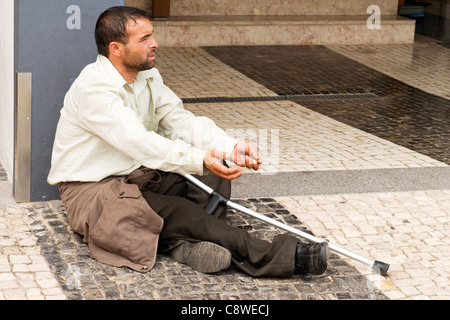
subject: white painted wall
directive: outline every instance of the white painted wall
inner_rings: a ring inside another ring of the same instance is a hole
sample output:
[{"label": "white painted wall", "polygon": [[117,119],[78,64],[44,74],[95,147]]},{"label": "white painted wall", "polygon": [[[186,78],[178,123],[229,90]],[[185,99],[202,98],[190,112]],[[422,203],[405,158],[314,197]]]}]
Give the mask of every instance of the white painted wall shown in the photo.
[{"label": "white painted wall", "polygon": [[1,23],[0,34],[0,160],[4,169],[8,175],[9,180],[13,181],[14,147],[14,83],[15,79],[14,72],[14,0],[0,0],[0,19]]}]

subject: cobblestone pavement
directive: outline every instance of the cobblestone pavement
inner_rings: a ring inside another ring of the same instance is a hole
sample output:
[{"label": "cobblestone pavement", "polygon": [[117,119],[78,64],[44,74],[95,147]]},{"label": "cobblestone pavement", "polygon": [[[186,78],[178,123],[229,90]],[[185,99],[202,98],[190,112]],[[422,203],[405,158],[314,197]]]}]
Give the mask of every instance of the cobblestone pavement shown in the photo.
[{"label": "cobblestone pavement", "polygon": [[[386,299],[386,296],[354,268],[345,263],[336,255],[332,256],[331,266],[323,276],[317,277],[298,276],[286,279],[254,279],[233,268],[215,275],[202,274],[185,265],[178,264],[168,256],[161,256],[150,273],[138,273],[126,268],[117,268],[99,263],[89,258],[89,251],[79,235],[73,234],[67,225],[65,212],[60,201],[53,201],[44,203],[37,203],[25,210],[28,217],[32,221],[30,225],[34,236],[41,247],[43,254],[62,289],[69,299],[215,299],[239,300],[284,299]],[[246,206],[301,229],[306,229],[297,218],[274,199],[266,198],[240,201]],[[229,223],[247,229],[258,237],[270,240],[278,231],[273,227],[269,227],[257,220],[245,217],[235,212],[229,212]]]},{"label": "cobblestone pavement", "polygon": [[[328,270],[321,276],[297,276],[285,279],[260,279],[250,277],[233,268],[215,275],[204,275],[161,254],[153,270],[145,274],[105,265],[91,259],[86,244],[67,225],[65,209],[59,200],[16,204],[7,193],[11,184],[0,166],[0,189],[2,196],[0,211],[0,299],[84,299],[233,300],[364,299],[369,300],[450,299],[450,270],[449,229],[450,206],[448,129],[450,88],[446,71],[450,62],[450,50],[429,39],[410,45],[310,47],[290,48],[304,65],[297,67],[295,60],[267,54],[276,48],[259,47],[260,51],[251,53],[241,48],[159,48],[158,66],[167,85],[188,102],[185,107],[199,115],[209,116],[231,134],[255,140],[265,160],[261,174],[246,173],[247,181],[259,181],[234,195],[235,200],[245,206],[369,258],[384,261],[391,265],[388,277],[378,275],[365,265],[333,253]],[[269,239],[281,231],[230,209],[229,222],[250,231],[259,237]],[[274,182],[282,174],[290,173],[299,180],[281,194]],[[436,185],[426,182],[427,189],[420,189],[418,170],[434,169]],[[353,176],[368,176],[367,185],[375,185],[377,192],[365,190]],[[326,61],[340,70],[341,81],[331,82],[338,72],[324,67]],[[315,188],[313,193],[305,193],[297,187],[305,181]],[[282,77],[276,72],[263,73],[274,66],[286,70]],[[327,172],[335,173],[345,181],[330,181]],[[339,187],[353,184],[355,188],[348,192],[339,191]],[[229,61],[224,58],[234,50],[240,54]],[[432,85],[434,76],[440,78],[439,86]],[[397,173],[406,178],[400,186]],[[334,191],[325,188],[330,184],[335,185]],[[340,90],[325,88],[324,83]],[[216,98],[205,102],[199,98]],[[298,88],[310,90],[307,95]],[[267,196],[260,196],[263,190],[267,190]],[[379,178],[382,171],[386,181]],[[388,52],[390,59],[382,59]]]}]

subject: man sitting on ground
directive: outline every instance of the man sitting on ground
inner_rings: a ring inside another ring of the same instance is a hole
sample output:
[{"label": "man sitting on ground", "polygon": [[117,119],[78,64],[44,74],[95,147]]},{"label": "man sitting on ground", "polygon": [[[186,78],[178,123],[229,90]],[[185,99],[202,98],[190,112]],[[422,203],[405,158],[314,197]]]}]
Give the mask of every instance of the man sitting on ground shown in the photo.
[{"label": "man sitting on ground", "polygon": [[[181,100],[165,85],[155,65],[157,43],[153,36],[153,28],[148,14],[140,9],[128,7],[113,7],[101,14],[96,25],[95,36],[99,53],[96,62],[85,67],[66,94],[56,132],[48,183],[57,184],[68,215],[68,223],[75,232],[82,234],[89,246],[92,257],[101,262],[117,266],[127,266],[140,272],[151,270],[155,261],[157,252],[169,252],[176,261],[187,264],[196,270],[207,273],[217,272],[228,268],[232,262],[241,270],[253,276],[267,276],[284,277],[296,274],[321,274],[327,269],[328,244],[302,244],[293,236],[280,234],[270,242],[253,237],[244,230],[226,224],[226,207],[219,207],[211,216],[203,209],[209,197],[181,177],[186,174],[195,174],[215,190],[227,197],[231,194],[231,181],[243,175],[242,167],[258,170],[262,162],[256,150],[250,143],[233,139],[208,118],[195,116],[184,108]],[[222,160],[230,160],[239,166],[229,167]]]}]

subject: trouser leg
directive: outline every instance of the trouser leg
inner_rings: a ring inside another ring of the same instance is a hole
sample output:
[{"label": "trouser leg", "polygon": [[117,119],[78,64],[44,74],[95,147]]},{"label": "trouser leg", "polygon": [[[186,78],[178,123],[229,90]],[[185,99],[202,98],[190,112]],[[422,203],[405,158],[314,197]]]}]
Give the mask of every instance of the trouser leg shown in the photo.
[{"label": "trouser leg", "polygon": [[[144,197],[152,208],[164,219],[164,226],[160,236],[159,245],[160,251],[167,252],[184,242],[192,242],[209,241],[217,244],[231,251],[233,261],[240,269],[253,276],[289,276],[295,273],[295,249],[298,242],[296,238],[286,235],[279,235],[271,242],[250,236],[246,230],[228,225],[223,219],[224,215],[220,215],[221,219],[206,213],[203,208],[203,204],[207,202],[208,197],[201,199],[194,197],[198,203],[185,198],[188,194],[192,195],[192,189],[187,191],[190,187],[183,187],[183,178],[177,175],[169,174],[163,174],[161,185],[142,191]],[[201,198],[200,194],[196,194]]]},{"label": "trouser leg", "polygon": [[[178,174],[163,172],[159,172],[161,176],[161,183],[153,184],[147,189],[157,194],[163,194],[171,196],[177,196],[184,197],[204,208],[208,202],[210,198],[209,194],[208,194]],[[219,178],[211,173],[210,174],[202,176],[195,175],[194,177],[202,182],[217,192],[228,198],[231,196],[231,181]],[[227,210],[226,206],[219,205],[212,215],[216,217],[225,220],[226,218]]]}]

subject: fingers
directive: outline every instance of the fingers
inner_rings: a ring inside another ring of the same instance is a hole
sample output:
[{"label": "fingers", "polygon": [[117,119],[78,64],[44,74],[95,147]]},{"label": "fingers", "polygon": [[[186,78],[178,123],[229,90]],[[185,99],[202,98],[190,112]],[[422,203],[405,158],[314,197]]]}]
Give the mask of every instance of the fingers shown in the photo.
[{"label": "fingers", "polygon": [[232,180],[238,178],[243,174],[243,170],[238,167],[229,168],[222,164],[222,160],[226,160],[230,157],[225,153],[214,149],[206,153],[204,160],[204,166],[210,170],[211,172],[220,177],[228,180]]},{"label": "fingers", "polygon": [[204,163],[207,167],[217,162],[217,163],[221,163],[222,160],[227,160],[229,157],[229,155],[224,152],[217,150],[213,149],[206,153],[205,157],[204,158]]},{"label": "fingers", "polygon": [[238,178],[243,174],[243,170],[242,169],[238,167],[228,168],[226,167],[222,164],[214,164],[210,169],[211,172],[220,177],[229,180],[233,180]]},{"label": "fingers", "polygon": [[247,155],[239,155],[236,164],[242,167],[246,167],[250,169],[252,169],[256,166],[258,166],[258,164],[257,160]]},{"label": "fingers", "polygon": [[251,143],[243,141],[237,143],[232,152],[231,156],[219,150],[214,149],[206,153],[204,160],[204,165],[217,176],[230,180],[236,179],[242,175],[244,170],[238,167],[227,168],[229,167],[222,165],[222,160],[227,160],[231,158],[232,161],[239,166],[255,170],[259,170],[260,165],[262,164],[262,160],[259,156],[256,150]]},{"label": "fingers", "polygon": [[242,167],[246,167],[254,170],[258,170],[262,162],[262,160],[259,156],[256,150],[250,142],[240,141],[235,147],[233,151],[233,155],[232,160],[238,165]]},{"label": "fingers", "polygon": [[210,151],[212,157],[219,159],[227,160],[229,157],[230,156],[226,153],[219,150],[214,149]]}]

